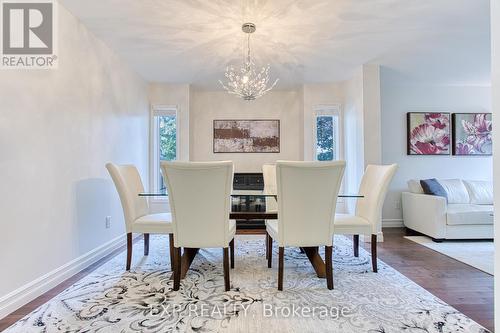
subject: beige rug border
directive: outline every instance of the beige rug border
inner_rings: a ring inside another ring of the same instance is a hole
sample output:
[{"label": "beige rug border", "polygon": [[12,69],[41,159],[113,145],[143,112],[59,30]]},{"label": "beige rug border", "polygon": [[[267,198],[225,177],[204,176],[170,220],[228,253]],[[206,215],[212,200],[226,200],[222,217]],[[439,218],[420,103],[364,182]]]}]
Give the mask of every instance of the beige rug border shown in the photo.
[{"label": "beige rug border", "polygon": [[[440,247],[439,246],[444,243],[437,243],[433,242],[431,238],[423,235],[419,236],[404,236],[404,238],[414,242],[436,252],[458,261],[469,266],[479,270],[485,273],[494,276],[494,259],[492,259],[493,264],[490,271],[481,267],[476,266],[471,263],[463,261],[459,258],[455,257],[448,253],[440,251],[433,247],[428,246],[427,243],[432,244],[436,247]],[[464,241],[461,243],[472,243],[474,242],[468,241]],[[423,242],[422,239],[424,238],[430,242]],[[454,241],[453,243],[459,244],[462,242]],[[476,242],[480,244],[482,242]]]}]

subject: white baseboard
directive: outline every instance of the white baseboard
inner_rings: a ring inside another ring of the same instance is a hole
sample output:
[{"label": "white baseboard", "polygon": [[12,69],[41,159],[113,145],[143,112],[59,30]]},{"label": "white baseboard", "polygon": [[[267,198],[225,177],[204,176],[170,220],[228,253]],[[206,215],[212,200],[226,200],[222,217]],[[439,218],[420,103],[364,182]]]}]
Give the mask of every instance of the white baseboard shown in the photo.
[{"label": "white baseboard", "polygon": [[382,222],[382,227],[389,228],[404,227],[403,219],[383,219]]},{"label": "white baseboard", "polygon": [[28,303],[72,276],[93,264],[126,243],[126,239],[125,235],[121,235],[71,261],[64,265],[34,280],[0,298],[0,320],[4,317]]}]

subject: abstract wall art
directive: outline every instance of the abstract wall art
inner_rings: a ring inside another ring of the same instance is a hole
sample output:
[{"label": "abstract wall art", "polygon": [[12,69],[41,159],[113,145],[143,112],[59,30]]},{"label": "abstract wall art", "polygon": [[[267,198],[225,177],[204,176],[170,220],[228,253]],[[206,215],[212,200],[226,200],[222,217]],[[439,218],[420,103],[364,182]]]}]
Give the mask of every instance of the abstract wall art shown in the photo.
[{"label": "abstract wall art", "polygon": [[280,120],[214,120],[213,125],[214,132],[213,137],[213,153],[280,153]]},{"label": "abstract wall art", "polygon": [[407,115],[407,155],[450,155],[450,113],[436,112],[409,112]]},{"label": "abstract wall art", "polygon": [[464,156],[475,155],[480,155],[487,156],[492,154],[492,113],[454,113],[452,117],[453,135],[453,155],[460,155]]}]

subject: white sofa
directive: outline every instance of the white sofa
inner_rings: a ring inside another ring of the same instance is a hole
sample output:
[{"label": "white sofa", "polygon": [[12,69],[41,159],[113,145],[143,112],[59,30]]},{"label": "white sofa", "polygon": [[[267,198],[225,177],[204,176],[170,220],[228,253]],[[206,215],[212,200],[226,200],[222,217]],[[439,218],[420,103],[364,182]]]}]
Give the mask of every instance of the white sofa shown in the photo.
[{"label": "white sofa", "polygon": [[445,190],[447,197],[424,194],[419,180],[408,180],[409,191],[402,194],[403,217],[405,226],[410,229],[429,236],[435,241],[440,241],[448,239],[492,239],[494,234],[493,225],[493,186],[491,181],[469,181],[456,179],[442,180],[438,180]]}]

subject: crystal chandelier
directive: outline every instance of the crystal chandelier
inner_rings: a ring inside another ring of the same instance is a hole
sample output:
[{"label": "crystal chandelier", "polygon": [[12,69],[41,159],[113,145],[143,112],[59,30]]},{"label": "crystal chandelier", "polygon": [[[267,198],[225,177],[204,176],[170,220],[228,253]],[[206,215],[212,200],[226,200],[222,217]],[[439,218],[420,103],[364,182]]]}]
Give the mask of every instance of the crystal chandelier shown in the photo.
[{"label": "crystal chandelier", "polygon": [[276,79],[272,85],[268,86],[270,80],[269,75],[270,66],[262,67],[259,71],[252,60],[250,50],[250,35],[257,29],[254,23],[246,23],[242,25],[242,31],[248,35],[247,40],[247,54],[245,62],[239,69],[235,69],[232,65],[226,68],[225,76],[227,80],[226,84],[219,80],[220,83],[225,90],[231,94],[237,95],[245,100],[254,100],[260,97],[273,88],[277,83],[279,79]]}]

